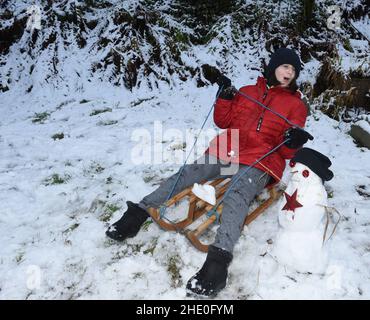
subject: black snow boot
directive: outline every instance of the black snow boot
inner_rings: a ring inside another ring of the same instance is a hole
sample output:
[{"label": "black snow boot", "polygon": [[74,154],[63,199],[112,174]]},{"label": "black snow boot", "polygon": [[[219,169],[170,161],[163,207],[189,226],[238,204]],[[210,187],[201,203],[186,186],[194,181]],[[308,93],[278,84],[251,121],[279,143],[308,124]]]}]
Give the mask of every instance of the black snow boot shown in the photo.
[{"label": "black snow boot", "polygon": [[123,241],[127,238],[133,237],[139,232],[140,228],[147,219],[149,215],[145,210],[141,208],[136,204],[130,201],[126,201],[128,207],[122,218],[110,226],[106,232],[106,235],[112,239],[119,241]]},{"label": "black snow boot", "polygon": [[228,267],[233,257],[231,253],[227,251],[214,246],[210,245],[208,249],[208,252],[206,260],[203,266],[188,282],[186,288],[191,293],[199,295],[208,296],[214,296],[226,286],[226,281],[228,273]]}]

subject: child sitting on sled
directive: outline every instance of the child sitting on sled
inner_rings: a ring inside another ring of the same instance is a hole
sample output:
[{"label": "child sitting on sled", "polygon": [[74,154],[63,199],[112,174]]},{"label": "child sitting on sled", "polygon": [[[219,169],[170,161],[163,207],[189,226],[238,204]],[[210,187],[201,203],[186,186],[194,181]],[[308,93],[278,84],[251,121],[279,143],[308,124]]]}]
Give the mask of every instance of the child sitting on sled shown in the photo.
[{"label": "child sitting on sled", "polygon": [[[232,260],[234,247],[240,236],[250,203],[266,186],[270,186],[277,182],[276,177],[281,179],[287,159],[291,159],[297,150],[313,137],[301,128],[306,124],[307,108],[301,99],[301,95],[297,90],[296,80],[300,74],[301,65],[299,57],[292,49],[281,48],[273,53],[265,73],[265,77],[258,77],[256,84],[242,87],[238,92],[231,85],[231,80],[224,76],[220,76],[217,82],[220,87],[214,110],[214,121],[217,126],[226,130],[213,140],[204,155],[194,163],[185,165],[179,178],[180,171],[166,180],[153,192],[145,197],[137,204],[127,201],[128,207],[122,218],[116,222],[106,231],[106,235],[115,240],[121,241],[136,235],[149,216],[147,208],[158,208],[165,202],[174,185],[173,195],[194,184],[222,177],[230,177],[232,188],[223,202],[222,220],[217,232],[214,243],[210,245],[204,265],[187,283],[187,289],[193,293],[208,296],[216,294],[226,286],[228,267]],[[239,130],[238,150],[232,150],[232,145],[221,145],[228,141],[231,130]],[[288,138],[285,144],[258,163],[251,167],[253,163]],[[234,173],[222,174],[224,168],[235,162],[239,169]],[[245,96],[252,97],[275,112],[270,112]],[[240,175],[249,166],[247,174]]]}]

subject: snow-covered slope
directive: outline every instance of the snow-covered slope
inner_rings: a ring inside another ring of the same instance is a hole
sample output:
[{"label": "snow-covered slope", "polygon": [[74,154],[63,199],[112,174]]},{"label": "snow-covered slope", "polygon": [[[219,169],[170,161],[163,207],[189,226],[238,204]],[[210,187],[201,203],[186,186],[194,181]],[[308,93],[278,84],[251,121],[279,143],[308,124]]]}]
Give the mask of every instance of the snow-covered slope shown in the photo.
[{"label": "snow-covered slope", "polygon": [[[0,299],[184,299],[186,282],[203,264],[205,255],[192,247],[182,235],[163,231],[153,223],[146,224],[137,237],[122,243],[112,243],[104,234],[108,225],[119,219],[126,208],[126,200],[138,201],[179,168],[192,144],[192,137],[201,126],[213,103],[217,88],[206,84],[200,66],[205,63],[216,66],[229,76],[237,87],[253,83],[262,70],[272,48],[290,40],[274,26],[269,30],[265,14],[278,13],[280,18],[295,8],[282,1],[279,8],[272,3],[262,5],[260,15],[246,16],[252,2],[245,0],[245,6],[231,17],[225,16],[214,25],[215,36],[207,41],[197,35],[199,44],[191,46],[185,39],[195,31],[165,12],[170,1],[162,0],[164,30],[154,15],[147,17],[153,29],[143,35],[123,26],[126,11],[134,18],[130,23],[138,23],[142,14],[135,7],[140,1],[118,1],[122,6],[95,7],[79,16],[77,9],[69,6],[73,1],[46,1],[50,20],[42,20],[42,28],[37,37],[28,32],[13,34],[20,37],[0,57],[0,88],[10,89],[0,93],[0,275]],[[271,254],[278,228],[277,206],[273,206],[262,216],[245,229],[235,251],[228,284],[217,299],[243,299],[314,298],[369,299],[370,229],[369,203],[370,191],[370,151],[357,146],[347,134],[350,124],[333,120],[313,109],[306,128],[316,139],[307,145],[325,154],[332,160],[335,177],[327,185],[329,205],[336,208],[343,217],[328,244],[329,264],[325,274],[298,273],[279,264]],[[305,40],[295,38],[292,44],[299,44],[301,56],[305,63],[299,81],[313,85],[320,70],[322,53],[320,49],[325,39],[308,36]],[[358,38],[353,44],[354,53],[339,47],[344,68],[368,64],[369,44]],[[15,19],[21,20],[20,26],[27,26],[26,10],[33,1],[2,2],[14,11],[14,16],[2,12],[1,29],[12,25]],[[198,156],[217,131],[210,117],[205,128],[204,144],[198,148]],[[136,75],[128,85],[125,71],[135,57],[143,61],[131,75]],[[122,54],[115,52],[133,44],[124,42],[134,36],[139,42],[136,50]],[[356,27],[363,31],[367,29],[369,19],[355,20]],[[346,2],[351,15],[360,5],[355,0]],[[145,37],[154,33],[157,43],[151,46]],[[159,61],[152,60],[158,52],[154,47],[161,47]],[[235,34],[235,24],[244,26]],[[315,49],[307,50],[313,43],[317,43]],[[171,75],[168,67],[176,67]],[[168,34],[168,26],[172,27],[172,34]],[[266,32],[273,38],[264,38]],[[118,18],[118,26],[112,22]]]},{"label": "snow-covered slope", "polygon": [[[114,89],[73,97],[28,95],[20,98],[5,94],[2,98],[2,115],[0,125],[1,167],[0,184],[0,231],[1,246],[0,278],[0,298],[33,299],[37,298],[60,299],[78,298],[89,299],[181,299],[185,297],[184,284],[204,262],[205,255],[192,247],[182,235],[163,231],[155,224],[149,224],[134,238],[122,243],[112,243],[104,235],[107,225],[119,219],[126,207],[125,200],[137,201],[156,187],[160,180],[173,173],[180,165],[170,161],[159,164],[135,164],[131,156],[133,147],[139,144],[131,139],[140,130],[151,134],[152,141],[142,142],[153,149],[154,121],[161,121],[164,136],[155,138],[169,152],[176,152],[180,160],[183,153],[177,136],[171,137],[170,129],[180,129],[185,139],[186,129],[199,128],[211,105],[216,91],[216,87],[198,88],[190,82],[174,91],[163,89],[157,93],[142,91],[126,95]],[[336,122],[317,111],[308,120],[307,128],[316,138],[308,145],[329,156],[333,163],[334,178],[326,185],[330,195],[329,205],[335,207],[343,218],[329,243],[329,267],[325,274],[300,274],[277,263],[270,254],[278,227],[276,206],[272,206],[265,214],[246,228],[236,248],[227,288],[219,294],[219,299],[332,298],[362,299],[370,297],[369,273],[370,253],[368,234],[370,226],[369,207],[370,173],[370,152],[356,146],[346,133],[346,124]],[[40,110],[48,113],[41,121]],[[208,121],[207,128],[211,130],[215,126]]]}]

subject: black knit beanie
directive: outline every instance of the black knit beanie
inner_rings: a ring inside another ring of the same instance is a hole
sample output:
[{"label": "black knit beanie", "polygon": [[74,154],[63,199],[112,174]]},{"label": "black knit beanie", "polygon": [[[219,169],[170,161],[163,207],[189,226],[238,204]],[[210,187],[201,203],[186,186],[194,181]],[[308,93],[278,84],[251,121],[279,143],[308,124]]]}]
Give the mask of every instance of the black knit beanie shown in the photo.
[{"label": "black knit beanie", "polygon": [[268,78],[273,74],[274,74],[276,68],[283,64],[291,64],[295,69],[296,74],[295,78],[298,78],[301,68],[301,64],[300,59],[294,50],[286,48],[280,48],[274,52],[271,56],[269,63],[267,66],[266,71],[266,77]]},{"label": "black knit beanie", "polygon": [[329,158],[317,151],[309,148],[302,148],[298,150],[292,160],[294,162],[302,163],[308,167],[321,178],[323,182],[328,181],[332,179],[334,175],[332,171],[328,169],[332,164]]}]

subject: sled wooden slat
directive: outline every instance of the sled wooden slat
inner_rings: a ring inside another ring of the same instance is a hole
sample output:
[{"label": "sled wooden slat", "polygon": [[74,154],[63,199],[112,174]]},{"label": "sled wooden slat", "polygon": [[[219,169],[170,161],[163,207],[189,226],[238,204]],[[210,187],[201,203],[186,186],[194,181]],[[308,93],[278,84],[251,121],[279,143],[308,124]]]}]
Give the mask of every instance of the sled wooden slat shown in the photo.
[{"label": "sled wooden slat", "polygon": [[[173,205],[187,197],[189,201],[189,206],[187,215],[183,220],[176,222],[170,221],[170,217],[161,217],[159,209],[149,208],[148,212],[156,223],[165,230],[173,231],[177,231],[184,234],[193,245],[199,250],[204,252],[208,252],[208,245],[201,242],[200,237],[217,219],[216,215],[212,215],[207,218],[193,230],[187,228],[203,215],[209,212],[213,209],[214,206],[196,197],[192,192],[192,187],[189,187],[177,194],[166,202],[166,206],[169,207]],[[255,219],[275,201],[282,193],[273,188],[269,190],[270,197],[266,200],[257,208],[252,212],[248,214],[245,220],[245,224],[249,224]],[[220,202],[230,183],[230,178],[225,179],[221,178],[207,183],[215,187],[216,191],[216,203]],[[223,205],[221,204],[217,209],[219,217],[221,217]]]},{"label": "sled wooden slat", "polygon": [[174,196],[165,203],[166,206],[169,207],[174,204],[181,200],[182,199],[186,196],[188,196],[191,191],[192,187],[188,187],[179,193]]},{"label": "sled wooden slat", "polygon": [[267,200],[266,200],[257,208],[246,217],[245,222],[244,224],[247,225],[251,223],[254,220],[276,200],[282,193],[280,190],[279,192],[274,188],[273,188],[269,190],[270,196]]},{"label": "sled wooden slat", "polygon": [[[196,237],[197,237],[201,236],[208,227],[215,222],[217,218],[216,215],[211,215],[206,221],[200,225],[194,230],[192,231]],[[222,213],[222,204],[217,210],[218,214],[221,215]]]}]

